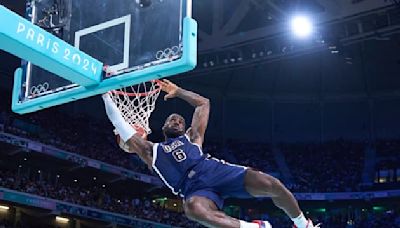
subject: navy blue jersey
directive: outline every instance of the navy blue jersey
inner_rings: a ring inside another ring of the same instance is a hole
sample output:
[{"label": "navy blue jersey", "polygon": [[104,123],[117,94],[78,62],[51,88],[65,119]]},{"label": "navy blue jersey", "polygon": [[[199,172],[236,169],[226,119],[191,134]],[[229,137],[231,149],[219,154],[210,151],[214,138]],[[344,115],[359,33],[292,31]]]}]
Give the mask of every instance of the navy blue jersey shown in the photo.
[{"label": "navy blue jersey", "polygon": [[153,147],[153,159],[152,166],[154,170],[159,176],[166,185],[171,189],[174,194],[178,194],[181,189],[178,189],[181,182],[188,174],[191,169],[201,161],[205,159],[205,157],[199,145],[192,143],[186,134],[180,137],[168,139],[167,141],[160,143],[155,143]]}]

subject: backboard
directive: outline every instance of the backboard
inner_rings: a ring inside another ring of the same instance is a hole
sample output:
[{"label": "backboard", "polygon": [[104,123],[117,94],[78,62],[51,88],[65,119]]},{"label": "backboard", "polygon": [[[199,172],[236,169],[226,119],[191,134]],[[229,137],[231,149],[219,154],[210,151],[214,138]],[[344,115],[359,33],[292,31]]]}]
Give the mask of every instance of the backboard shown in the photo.
[{"label": "backboard", "polygon": [[[48,58],[39,62],[35,56],[27,56],[28,61],[22,61],[22,67],[16,71],[13,95],[13,111],[20,113],[25,113],[34,111],[102,93],[112,89],[116,89],[147,81],[164,77],[193,69],[196,63],[197,49],[196,45],[197,27],[196,23],[191,17],[191,0],[36,0],[29,0],[27,4],[26,19],[33,24],[19,22],[14,29],[24,38],[23,42],[31,41],[30,45],[39,46],[41,52],[55,53],[59,54],[60,69],[56,69],[51,62],[43,64]],[[22,58],[20,53],[14,53],[6,48],[0,47]],[[0,10],[0,17],[5,14]]]}]

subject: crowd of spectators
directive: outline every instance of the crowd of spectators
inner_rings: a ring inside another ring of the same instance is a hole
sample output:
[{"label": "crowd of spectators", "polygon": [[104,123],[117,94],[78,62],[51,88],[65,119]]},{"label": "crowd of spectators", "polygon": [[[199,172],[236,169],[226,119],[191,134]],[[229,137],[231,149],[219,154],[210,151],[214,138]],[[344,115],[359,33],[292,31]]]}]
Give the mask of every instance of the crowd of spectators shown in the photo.
[{"label": "crowd of spectators", "polygon": [[9,133],[29,138],[45,144],[52,145],[60,149],[85,156],[111,164],[129,169],[133,171],[150,174],[146,166],[135,159],[135,155],[128,154],[119,149],[116,143],[116,139],[112,132],[111,125],[107,122],[95,121],[83,116],[78,116],[73,118],[60,112],[54,111],[50,112],[46,110],[39,113],[35,113],[24,116],[17,116],[13,114],[3,113],[3,122],[5,123],[4,130]]},{"label": "crowd of spectators", "polygon": [[376,149],[378,157],[377,168],[379,169],[383,169],[394,170],[399,169],[400,171],[400,139],[388,139],[384,140],[378,140],[376,144]]},{"label": "crowd of spectators", "polygon": [[134,217],[181,227],[199,227],[196,223],[190,221],[181,213],[175,212],[161,207],[154,204],[148,199],[143,199],[133,198],[126,196],[122,196],[117,198],[108,193],[106,189],[99,186],[93,186],[89,189],[79,186],[64,185],[60,182],[56,183],[51,183],[47,181],[30,178],[26,175],[16,175],[16,172],[10,171],[0,170],[0,186],[6,188],[18,191],[24,192],[49,198],[56,199],[75,204],[85,206],[101,209],[107,211],[124,214]]},{"label": "crowd of spectators", "polygon": [[299,192],[338,192],[359,191],[358,185],[361,181],[361,174],[363,169],[365,144],[341,140],[320,144],[282,144],[280,147],[284,155],[292,174],[296,181],[296,185],[292,185],[292,190]]},{"label": "crowd of spectators", "polygon": [[278,172],[278,168],[273,155],[272,150],[272,146],[267,143],[242,142],[238,141],[234,141],[232,140],[227,143],[226,147],[229,153],[233,155],[236,160],[231,162],[239,163],[242,165],[252,167],[267,173],[273,173]]},{"label": "crowd of spectators", "polygon": [[[5,129],[7,132],[39,141],[43,143],[53,145],[64,150],[76,153],[135,171],[147,174],[152,174],[143,163],[138,160],[137,156],[125,153],[117,147],[115,136],[112,133],[111,125],[108,122],[96,121],[83,116],[73,118],[61,113],[54,114],[55,111],[49,112],[46,110],[39,113],[34,113],[24,117],[6,114],[3,119],[7,119]],[[263,143],[248,143],[228,142],[224,148],[222,144],[210,141],[205,143],[204,152],[209,154],[217,158],[225,160],[229,162],[253,167],[266,172],[276,172],[277,168],[270,150],[270,145]],[[264,157],[269,159],[259,159]],[[63,119],[63,121],[58,120]]]},{"label": "crowd of spectators", "polygon": [[377,140],[376,144],[376,148],[378,155],[386,157],[387,156],[391,156],[399,154],[400,148],[400,140],[398,139],[384,139],[386,140],[380,139],[382,140]]},{"label": "crowd of spectators", "polygon": [[[84,116],[69,116],[56,109],[51,109],[23,116],[2,112],[0,116],[0,122],[4,123],[4,130],[10,133],[30,138],[71,152],[76,153],[98,160],[145,174],[153,175],[137,156],[125,153],[117,147],[111,124],[107,121],[96,121]],[[360,190],[358,186],[361,181],[361,174],[363,170],[365,149],[366,144],[342,140],[338,140],[319,144],[306,143],[280,144],[276,147],[282,152],[294,181],[287,183],[290,189],[297,192],[321,192],[354,191]],[[237,141],[227,141],[224,146],[221,142],[213,142],[206,140],[203,152],[208,153],[217,158],[223,159],[229,162],[253,167],[268,173],[280,173],[281,171],[278,167],[271,149],[272,145],[265,143],[248,143]],[[393,162],[389,164],[398,164],[399,156],[395,156],[400,148],[400,140],[377,141],[376,148],[378,154],[394,156],[394,159],[385,159]]]}]

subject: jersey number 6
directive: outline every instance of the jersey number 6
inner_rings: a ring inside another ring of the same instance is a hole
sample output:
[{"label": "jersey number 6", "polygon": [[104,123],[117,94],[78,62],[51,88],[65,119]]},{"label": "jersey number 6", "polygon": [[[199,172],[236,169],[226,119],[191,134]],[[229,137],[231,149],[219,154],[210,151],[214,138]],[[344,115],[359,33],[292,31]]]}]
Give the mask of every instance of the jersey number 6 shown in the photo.
[{"label": "jersey number 6", "polygon": [[181,149],[179,149],[174,151],[173,150],[172,154],[174,158],[177,162],[181,162],[185,160],[186,159],[186,155],[184,151]]}]

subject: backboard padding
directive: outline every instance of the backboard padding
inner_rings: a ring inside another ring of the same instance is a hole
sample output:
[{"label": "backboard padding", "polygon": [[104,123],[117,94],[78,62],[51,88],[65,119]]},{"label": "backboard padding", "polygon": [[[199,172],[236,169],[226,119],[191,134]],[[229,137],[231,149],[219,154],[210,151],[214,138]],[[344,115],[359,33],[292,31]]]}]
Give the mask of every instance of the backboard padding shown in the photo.
[{"label": "backboard padding", "polygon": [[[83,1],[73,0],[40,0],[42,1],[29,1],[27,11],[31,21],[72,45],[76,45],[82,51],[109,66],[112,72],[111,77],[102,76],[102,81],[98,85],[85,88],[44,70],[28,62],[24,62],[22,71],[16,71],[16,83],[19,76],[21,83],[20,88],[14,88],[14,92],[19,94],[14,107],[17,112],[25,113],[83,98],[118,88],[147,80],[164,77],[192,69],[196,63],[196,56],[197,24],[188,15],[188,0],[167,1],[163,0],[151,1],[150,5],[145,7],[132,0],[87,0]],[[49,19],[48,14],[59,8],[59,19],[54,15]],[[184,48],[185,38],[187,44]]]}]

